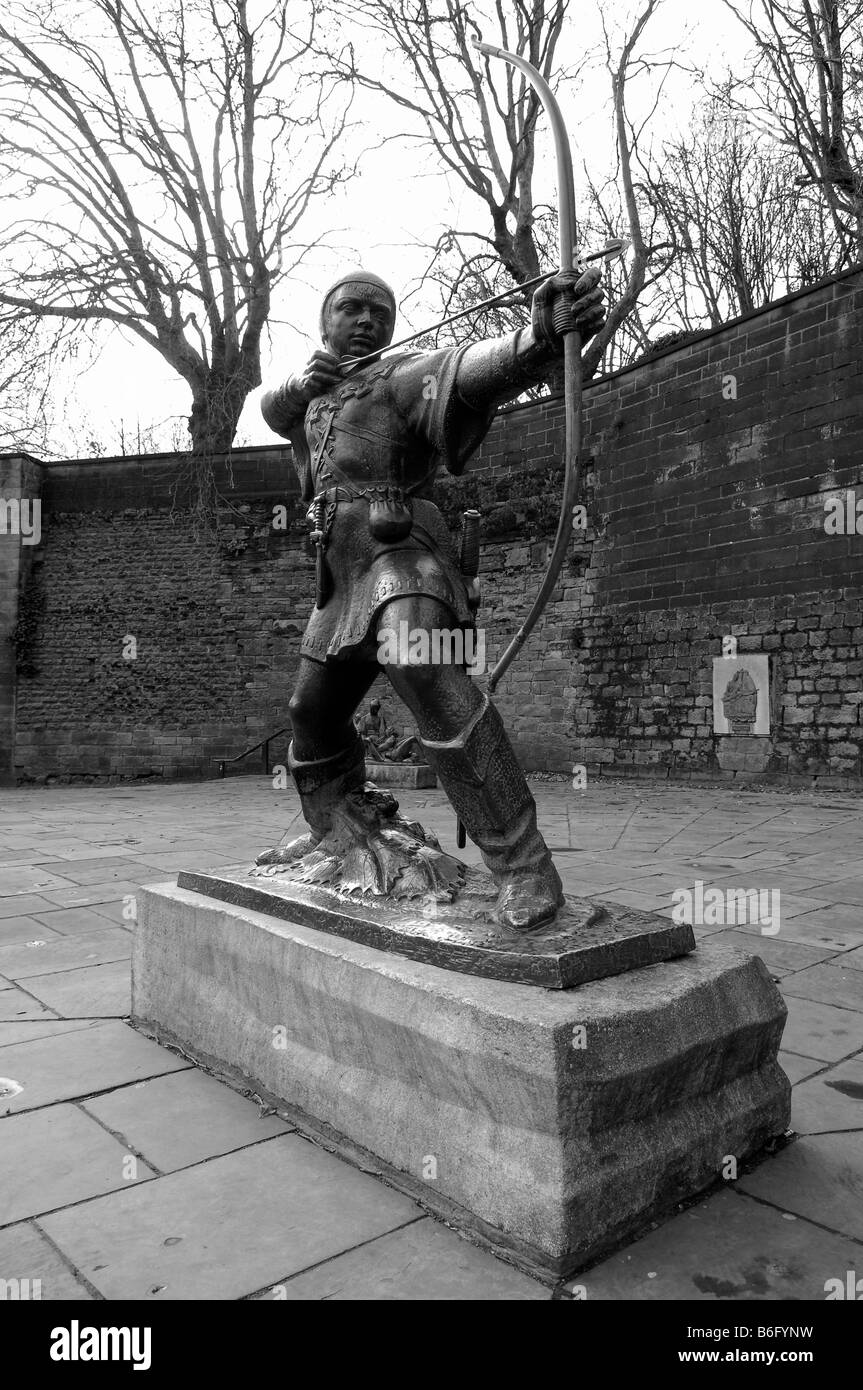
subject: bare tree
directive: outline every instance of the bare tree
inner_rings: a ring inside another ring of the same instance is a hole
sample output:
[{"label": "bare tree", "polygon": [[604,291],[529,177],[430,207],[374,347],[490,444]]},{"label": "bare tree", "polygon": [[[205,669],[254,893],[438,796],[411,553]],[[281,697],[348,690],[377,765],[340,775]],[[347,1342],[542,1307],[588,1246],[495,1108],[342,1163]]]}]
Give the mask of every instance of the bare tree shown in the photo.
[{"label": "bare tree", "polygon": [[[534,187],[536,126],[541,107],[532,88],[518,70],[479,57],[470,40],[476,35],[526,57],[554,87],[573,82],[595,55],[583,51],[574,67],[558,67],[558,46],[569,11],[569,0],[521,0],[506,9],[498,0],[486,10],[457,0],[338,0],[337,8],[355,24],[377,35],[382,49],[397,59],[392,75],[381,61],[369,72],[350,43],[331,58],[333,73],[387,97],[416,120],[416,128],[404,136],[432,149],[440,167],[455,176],[485,208],[488,226],[449,228],[433,248],[424,286],[430,279],[440,284],[443,313],[465,308],[515,282],[520,284],[554,268],[557,261],[556,208],[536,201]],[[633,254],[610,271],[611,304],[607,326],[587,348],[583,365],[588,376],[596,372],[619,328],[629,320],[645,286],[647,263],[662,249],[653,245],[642,219],[653,215],[649,201],[640,195],[635,167],[641,130],[631,123],[626,108],[626,83],[646,77],[654,78],[674,65],[672,61],[639,56],[643,33],[662,0],[645,0],[629,34],[616,41],[605,28],[605,60],[610,79],[617,167],[614,181],[621,220],[603,230],[613,237],[628,229]],[[484,325],[499,332],[524,320],[528,297],[519,305],[492,311]],[[605,220],[594,205],[578,230],[580,238]]]},{"label": "bare tree", "polygon": [[751,71],[738,82],[740,107],[778,137],[803,165],[797,184],[817,189],[830,212],[841,247],[840,268],[863,259],[863,2],[856,0],[724,0],[755,43]]},{"label": "bare tree", "polygon": [[[393,65],[358,57],[354,40],[328,54],[332,72],[347,82],[388,97],[409,121],[400,138],[432,151],[438,168],[447,171],[484,206],[486,225],[449,229],[433,249],[429,274],[442,285],[444,311],[455,310],[505,288],[512,280],[518,285],[542,273],[542,254],[555,237],[555,211],[537,204],[534,196],[535,132],[542,105],[525,76],[512,68],[480,58],[471,40],[486,36],[478,9],[459,0],[335,0],[349,30],[374,41],[375,51],[396,59]],[[494,7],[493,41],[527,58],[549,80],[559,80],[555,56],[571,0],[519,0],[508,10],[499,2]]]},{"label": "bare tree", "polygon": [[260,347],[275,285],[296,270],[311,247],[300,238],[300,224],[312,199],[330,190],[348,171],[333,165],[334,148],[345,127],[347,104],[310,71],[306,60],[316,35],[317,0],[308,0],[299,18],[287,0],[272,0],[262,11],[245,0],[29,0],[11,0],[0,19],[0,171],[5,220],[1,235],[0,305],[7,322],[114,325],[158,352],[191,388],[191,453],[200,496],[211,488],[210,456],[229,450],[247,393],[260,383]]},{"label": "bare tree", "polygon": [[[556,257],[557,209],[534,198],[535,131],[541,105],[527,80],[511,68],[483,62],[471,42],[483,33],[477,9],[458,0],[334,0],[334,7],[351,39],[341,45],[325,44],[320,48],[331,74],[348,85],[385,96],[399,112],[400,128],[393,138],[433,157],[427,166],[445,172],[482,204],[487,220],[448,229],[427,246],[429,261],[415,288],[426,300],[431,286],[437,287],[441,317],[462,311],[506,289],[537,277]],[[496,4],[494,40],[524,56],[548,78],[555,72],[556,48],[571,0],[520,0],[509,16]],[[485,311],[473,322],[465,321],[443,336],[454,341],[475,336],[478,328],[494,335],[524,324],[531,296],[528,291],[518,300]],[[432,334],[418,345],[433,346],[441,336]]]},{"label": "bare tree", "polygon": [[[610,78],[614,132],[617,163],[614,173],[600,182],[585,164],[584,173],[588,189],[591,223],[604,235],[615,235],[614,228],[628,227],[631,252],[628,262],[612,262],[609,268],[609,314],[603,331],[591,342],[585,355],[585,371],[589,376],[601,366],[607,372],[626,365],[649,346],[652,325],[662,319],[667,295],[667,273],[674,247],[663,233],[649,189],[658,177],[649,137],[651,121],[660,103],[667,77],[681,65],[674,53],[647,54],[640,50],[645,31],[662,0],[646,0],[629,33],[616,42],[601,9],[606,68]],[[630,116],[627,101],[637,83],[648,92],[642,103],[644,114],[636,121]]]},{"label": "bare tree", "polygon": [[5,320],[0,314],[0,453],[27,452],[43,457],[51,453],[52,423],[59,407],[55,398],[54,380],[73,362],[78,344],[68,332],[47,331],[43,325]]},{"label": "bare tree", "polygon": [[662,177],[651,182],[650,195],[662,219],[675,252],[668,267],[669,315],[672,323],[686,330],[715,327],[831,272],[842,248],[822,200],[802,192],[794,183],[797,166],[793,153],[757,131],[727,97],[727,92],[711,97],[693,116],[686,137],[665,144]]}]

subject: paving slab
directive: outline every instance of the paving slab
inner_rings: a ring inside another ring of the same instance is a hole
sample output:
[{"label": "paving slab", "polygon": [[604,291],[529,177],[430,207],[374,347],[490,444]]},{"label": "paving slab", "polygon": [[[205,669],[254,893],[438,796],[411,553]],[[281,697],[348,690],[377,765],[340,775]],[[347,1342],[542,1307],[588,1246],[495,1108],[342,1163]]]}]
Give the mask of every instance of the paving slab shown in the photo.
[{"label": "paving slab", "polygon": [[805,944],[831,946],[838,950],[850,950],[863,945],[863,916],[860,909],[843,904],[835,904],[830,907],[808,907],[806,911],[791,918],[785,910],[786,905],[783,899],[782,934],[784,938]]},{"label": "paving slab", "polygon": [[190,1064],[184,1059],[146,1039],[121,1022],[105,1021],[55,1037],[48,1036],[7,1046],[2,1052],[3,1072],[24,1086],[21,1095],[3,1098],[2,1109],[4,1113],[24,1111],[56,1102],[89,1095],[150,1077],[186,1069]]},{"label": "paving slab", "polygon": [[62,1104],[0,1120],[0,1141],[3,1147],[3,1181],[0,1185],[0,1226],[136,1183],[153,1176],[152,1171],[96,1122],[73,1105]]},{"label": "paving slab", "polygon": [[19,980],[41,974],[55,973],[67,969],[114,962],[131,958],[131,934],[109,928],[107,932],[103,929],[78,936],[62,937],[48,931],[44,937],[15,945],[0,945],[0,976],[12,980]]},{"label": "paving slab", "polygon": [[[693,930],[697,940],[706,939],[726,930],[723,924],[693,924]],[[669,918],[675,913],[675,908],[670,905],[656,909],[660,914]],[[691,912],[687,910],[683,917],[683,921],[691,916]],[[750,945],[749,954],[753,953]]]},{"label": "paving slab", "polygon": [[44,929],[44,935],[13,945],[0,945],[0,975],[9,980],[25,980],[37,974],[51,974],[81,966],[100,965],[131,958],[132,950],[132,938],[128,931],[113,930],[109,926],[107,930],[91,931],[78,937],[61,937],[55,932]]},{"label": "paving slab", "polygon": [[23,915],[32,915],[37,912],[43,911],[51,906],[50,902],[44,896],[32,894],[17,894],[6,897],[0,897],[0,922]]},{"label": "paving slab", "polygon": [[[155,871],[161,871],[160,876],[164,878],[165,874],[186,869],[193,865],[195,869],[203,871],[224,866],[224,850],[202,849],[190,847],[181,850],[147,855],[145,860],[138,865],[140,869],[151,869]],[[241,862],[244,856],[240,851],[237,862]]]},{"label": "paving slab", "polygon": [[115,849],[113,853],[84,859],[57,860],[46,862],[38,861],[34,867],[50,873],[55,873],[67,879],[75,885],[86,886],[88,882],[88,876],[94,871],[98,874],[97,882],[106,882],[122,876],[125,870],[136,870],[148,867],[148,863],[127,855],[119,855]]},{"label": "paving slab", "polygon": [[792,1097],[792,1127],[801,1134],[825,1133],[855,1130],[859,1131],[859,1142],[863,1150],[863,1057],[839,1064],[815,1078],[804,1081],[795,1087]]},{"label": "paving slab", "polygon": [[121,882],[112,882],[95,886],[73,886],[60,890],[46,892],[42,896],[44,900],[41,906],[42,911],[53,908],[91,907],[95,910],[101,905],[121,898],[125,894],[134,894],[137,890],[138,885],[128,880]]},{"label": "paving slab", "polygon": [[67,936],[82,935],[89,935],[95,931],[104,930],[107,924],[105,919],[91,906],[78,907],[56,908],[52,910],[45,910],[31,914],[39,924],[59,935]]},{"label": "paving slab", "polygon": [[863,946],[854,949],[843,954],[841,962],[843,968],[851,968],[863,970]]},{"label": "paving slab", "polygon": [[825,1135],[815,1135],[801,1138],[777,1155],[771,1163],[742,1178],[738,1185],[741,1190],[783,1209],[863,1242],[863,1139],[860,1132]]},{"label": "paving slab", "polygon": [[107,1299],[236,1299],[253,1293],[415,1219],[421,1212],[414,1202],[294,1134],[288,1134],[45,1218],[42,1227],[68,1258]]},{"label": "paving slab", "polygon": [[98,1026],[98,1020],[60,1020],[47,1015],[41,1020],[31,1020],[14,1023],[0,1023],[0,1048],[19,1042],[30,1042],[43,1037],[50,1037],[91,1027]]},{"label": "paving slab", "polygon": [[799,943],[782,940],[781,936],[771,937],[758,933],[757,928],[751,931],[737,929],[720,931],[711,938],[714,943],[732,946],[763,959],[770,973],[777,978],[783,978],[794,972],[804,970],[811,965],[832,957],[835,953],[830,948],[806,946]]},{"label": "paving slab", "polygon": [[821,1061],[798,1056],[792,1053],[780,1050],[778,1060],[780,1065],[794,1086],[802,1080],[822,1070],[827,1064]]},{"label": "paving slab", "polygon": [[62,873],[61,863],[68,862],[87,868],[105,858],[115,859],[129,856],[129,848],[124,844],[99,845],[79,839],[49,839],[40,844],[38,857],[33,860],[43,867],[53,868],[55,862],[58,866],[56,871]]},{"label": "paving slab", "polygon": [[796,855],[794,861],[800,872],[814,874],[825,870],[825,884],[831,883],[839,878],[859,877],[859,862],[855,860],[844,861],[836,856],[835,852],[831,854],[820,852],[809,855]]},{"label": "paving slab", "polygon": [[260,1108],[255,1102],[199,1070],[192,1069],[122,1088],[83,1103],[85,1109],[115,1133],[121,1134],[161,1172],[173,1171],[289,1131],[292,1127],[276,1116],[262,1116]]},{"label": "paving slab", "polygon": [[[863,972],[853,969],[845,969],[837,960],[829,964],[814,965],[787,978],[783,983],[783,990],[786,994],[834,1005],[847,1010],[863,1011]],[[863,1046],[863,1018],[857,1023],[860,1039],[860,1045]]]},{"label": "paving slab", "polygon": [[474,1246],[428,1216],[400,1230],[381,1237],[296,1276],[256,1296],[259,1300],[310,1301],[550,1301],[551,1290]]},{"label": "paving slab", "polygon": [[18,866],[12,867],[0,868],[0,897],[16,897],[37,894],[40,889],[56,889],[68,886],[68,880],[55,874],[37,869],[30,866]]},{"label": "paving slab", "polygon": [[[64,883],[55,887],[66,887],[70,884],[75,884],[82,888],[91,887],[103,888],[112,883],[117,893],[117,883],[146,883],[161,876],[158,870],[132,859],[125,859],[117,866],[109,859],[102,859],[100,865],[95,865],[87,869],[75,869],[71,866],[64,874]],[[61,871],[54,868],[54,874]]]},{"label": "paving slab", "polygon": [[18,1022],[28,1019],[56,1018],[56,1014],[41,1001],[32,997],[28,992],[14,986],[4,987],[0,986],[0,1021],[9,1022]]},{"label": "paving slab", "polygon": [[742,888],[760,891],[779,892],[781,902],[788,898],[800,898],[811,899],[816,903],[824,900],[818,898],[816,891],[823,889],[825,877],[823,873],[817,877],[806,876],[791,869],[771,868],[763,867],[756,872],[747,869],[744,878],[739,871],[714,877],[713,883],[724,890],[730,888]]},{"label": "paving slab", "polygon": [[857,877],[844,877],[812,891],[809,896],[826,900],[832,903],[848,904],[863,907],[863,878]]},{"label": "paving slab", "polygon": [[[568,1289],[578,1286],[588,1300],[655,1301],[808,1301],[825,1299],[825,1281],[860,1266],[860,1247],[853,1240],[826,1232],[804,1220],[786,1219],[783,1213],[731,1190],[720,1192],[690,1210],[681,1213],[655,1231],[569,1282]],[[767,1172],[773,1165],[767,1164],[759,1172]]]},{"label": "paving slab", "polygon": [[[783,935],[790,934],[791,927],[796,926],[798,919],[806,918],[812,913],[823,910],[823,905],[812,898],[783,892],[779,901],[782,930]],[[760,931],[759,925],[755,924],[751,927],[746,924],[740,924],[739,929]]]},{"label": "paving slab", "polygon": [[83,1283],[79,1281],[46,1239],[30,1221],[0,1229],[0,1278],[19,1280],[19,1298],[21,1293],[20,1280],[28,1280],[28,1297],[46,1301],[91,1301],[92,1296]]},{"label": "paving slab", "polygon": [[[95,914],[116,926],[131,933],[134,929],[135,918],[128,917],[129,904],[126,899],[121,898],[98,903],[93,905],[91,909]],[[133,909],[137,915],[137,903]],[[137,898],[137,893],[132,895]]]},{"label": "paving slab", "polygon": [[0,920],[0,949],[36,939],[59,939],[59,934],[30,916],[16,916]]},{"label": "paving slab", "polygon": [[604,897],[623,906],[634,908],[646,912],[653,913],[668,905],[668,895],[650,895],[624,889],[617,889],[613,890],[604,890],[600,893],[587,894],[591,897]]},{"label": "paving slab", "polygon": [[863,1031],[857,1012],[786,994],[788,1017],[782,1039],[784,1050],[823,1061],[839,1061],[860,1050],[863,1045]]},{"label": "paving slab", "polygon": [[63,1017],[126,1017],[130,1011],[130,964],[127,959],[102,965],[80,968],[28,977],[25,988]]}]

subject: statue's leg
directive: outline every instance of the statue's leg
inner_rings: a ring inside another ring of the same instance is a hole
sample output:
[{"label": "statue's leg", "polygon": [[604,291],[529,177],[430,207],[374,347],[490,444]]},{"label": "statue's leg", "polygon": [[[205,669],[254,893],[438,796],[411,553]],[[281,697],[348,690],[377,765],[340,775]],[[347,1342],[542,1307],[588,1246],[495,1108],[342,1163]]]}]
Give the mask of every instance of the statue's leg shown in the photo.
[{"label": "statue's leg", "polygon": [[[495,707],[469,677],[463,665],[413,665],[406,662],[383,668],[398,694],[410,708],[419,729],[421,743],[465,829],[475,843],[500,890],[495,912],[500,923],[524,931],[552,917],[564,900],[561,882],[536,821],[536,804]],[[397,599],[381,614],[381,626],[391,628],[404,618],[411,627],[448,629],[453,621],[448,609],[430,598]]]},{"label": "statue's leg", "polygon": [[301,658],[297,681],[289,707],[293,736],[292,748],[296,757],[303,760],[326,759],[353,745],[358,738],[353,721],[355,712],[381,670],[378,663],[353,659],[324,663]]},{"label": "statue's leg", "polygon": [[289,708],[293,731],[288,761],[300,798],[309,833],[298,838],[285,847],[259,856],[258,864],[286,863],[301,857],[320,841],[332,826],[332,808],[351,791],[362,788],[365,778],[364,749],[353,722],[355,710],[381,670],[375,663],[348,661],[326,664],[301,659],[299,676]]}]

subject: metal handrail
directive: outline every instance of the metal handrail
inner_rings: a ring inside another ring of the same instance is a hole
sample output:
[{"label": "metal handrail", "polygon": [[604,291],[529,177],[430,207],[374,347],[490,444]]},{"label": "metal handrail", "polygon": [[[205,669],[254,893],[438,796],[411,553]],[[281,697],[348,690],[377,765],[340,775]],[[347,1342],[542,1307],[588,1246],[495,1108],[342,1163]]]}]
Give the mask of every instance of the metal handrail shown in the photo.
[{"label": "metal handrail", "polygon": [[235,763],[261,748],[263,754],[262,761],[264,774],[268,776],[270,771],[269,748],[271,742],[286,732],[291,732],[291,726],[286,726],[272,733],[234,757],[228,758],[214,759],[218,764],[218,775],[223,778],[225,774],[225,768],[228,763]]}]

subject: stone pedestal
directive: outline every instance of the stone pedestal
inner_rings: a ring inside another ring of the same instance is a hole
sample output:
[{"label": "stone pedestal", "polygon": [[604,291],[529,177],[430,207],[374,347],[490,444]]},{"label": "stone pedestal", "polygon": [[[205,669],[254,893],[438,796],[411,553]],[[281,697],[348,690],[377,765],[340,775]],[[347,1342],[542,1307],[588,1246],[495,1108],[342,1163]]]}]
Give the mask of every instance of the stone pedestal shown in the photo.
[{"label": "stone pedestal", "polygon": [[769,737],[741,736],[730,734],[716,738],[717,760],[720,768],[727,771],[743,771],[753,773],[763,772],[768,768],[772,753],[772,742]]},{"label": "stone pedestal", "polygon": [[560,991],[455,973],[169,884],[143,889],[133,962],[133,1021],[143,1032],[180,1045],[204,1064],[286,1107],[295,1117],[471,1235],[535,1274],[558,1279],[637,1231],[649,1220],[722,1178],[729,1156],[741,1163],[789,1126],[789,1085],[776,1061],[786,1010],[761,960],[707,943],[690,955]]},{"label": "stone pedestal", "polygon": [[380,787],[393,787],[403,789],[425,789],[436,788],[437,780],[433,769],[427,764],[404,762],[377,762],[366,757],[366,778]]}]

